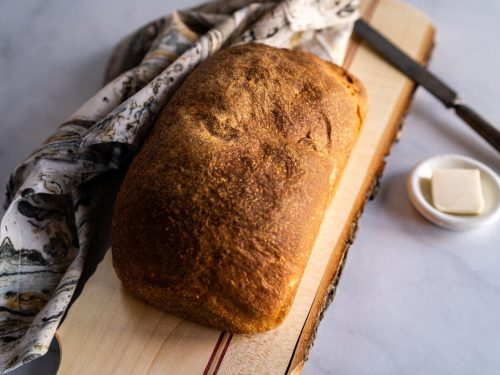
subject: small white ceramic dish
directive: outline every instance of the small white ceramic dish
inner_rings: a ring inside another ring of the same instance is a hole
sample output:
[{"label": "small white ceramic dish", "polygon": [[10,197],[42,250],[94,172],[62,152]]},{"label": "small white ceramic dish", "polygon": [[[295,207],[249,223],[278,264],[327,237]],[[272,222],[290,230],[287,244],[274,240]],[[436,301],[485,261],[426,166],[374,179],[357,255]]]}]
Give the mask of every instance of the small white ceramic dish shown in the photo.
[{"label": "small white ceramic dish", "polygon": [[[445,228],[455,230],[468,230],[492,224],[500,219],[500,179],[492,169],[480,162],[468,157],[457,155],[439,155],[423,161],[414,167],[408,176],[407,181],[407,190],[410,200],[414,206],[425,218],[434,223]],[[444,213],[436,209],[432,204],[430,181],[432,175],[432,171],[437,168],[465,168],[478,169],[480,172],[481,182],[485,204],[483,212],[478,215],[457,215]]]}]

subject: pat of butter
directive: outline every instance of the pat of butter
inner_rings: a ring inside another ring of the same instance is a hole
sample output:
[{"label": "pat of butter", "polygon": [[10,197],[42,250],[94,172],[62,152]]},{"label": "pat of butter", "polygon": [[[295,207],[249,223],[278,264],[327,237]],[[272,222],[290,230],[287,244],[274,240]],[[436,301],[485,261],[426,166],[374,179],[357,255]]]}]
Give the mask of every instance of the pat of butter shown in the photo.
[{"label": "pat of butter", "polygon": [[434,207],[443,212],[454,214],[477,214],[481,213],[484,207],[484,200],[481,187],[480,172],[476,169],[437,169],[433,171],[431,182],[431,188]]}]

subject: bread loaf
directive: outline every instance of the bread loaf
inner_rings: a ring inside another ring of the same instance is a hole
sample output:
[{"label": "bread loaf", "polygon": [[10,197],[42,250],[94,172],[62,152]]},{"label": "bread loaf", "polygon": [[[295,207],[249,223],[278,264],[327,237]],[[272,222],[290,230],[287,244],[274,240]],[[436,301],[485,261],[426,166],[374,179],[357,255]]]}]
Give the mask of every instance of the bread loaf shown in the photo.
[{"label": "bread loaf", "polygon": [[125,288],[143,300],[175,315],[228,332],[251,333],[271,329],[281,323],[290,309],[326,208],[362,125],[366,104],[363,86],[346,71],[311,54],[256,44],[246,44],[222,50],[198,66],[179,88],[163,110],[143,147],[132,163],[117,197],[113,216],[112,237],[113,265]]}]

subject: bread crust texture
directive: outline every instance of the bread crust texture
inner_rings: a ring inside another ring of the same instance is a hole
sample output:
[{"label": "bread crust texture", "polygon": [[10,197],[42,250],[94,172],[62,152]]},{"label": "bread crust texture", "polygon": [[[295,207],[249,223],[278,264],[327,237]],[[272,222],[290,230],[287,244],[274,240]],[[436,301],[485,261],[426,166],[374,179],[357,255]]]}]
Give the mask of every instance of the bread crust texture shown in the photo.
[{"label": "bread crust texture", "polygon": [[291,307],[327,206],[358,135],[366,112],[366,95],[361,83],[343,69],[308,53],[270,47],[260,44],[245,44],[222,50],[199,65],[181,85],[160,114],[143,147],[131,164],[116,200],[112,225],[112,251],[114,268],[124,287],[139,298],[172,314],[228,332],[239,333],[256,333],[274,328],[283,321]]}]

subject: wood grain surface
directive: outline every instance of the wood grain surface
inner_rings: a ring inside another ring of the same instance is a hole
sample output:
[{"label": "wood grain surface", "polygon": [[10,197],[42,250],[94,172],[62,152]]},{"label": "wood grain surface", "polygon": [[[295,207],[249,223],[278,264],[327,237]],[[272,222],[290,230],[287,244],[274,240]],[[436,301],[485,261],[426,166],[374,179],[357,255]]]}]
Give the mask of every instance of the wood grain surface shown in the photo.
[{"label": "wood grain surface", "polygon": [[[123,291],[111,264],[111,255],[109,251],[85,286],[84,291],[73,305],[56,335],[61,347],[61,361],[58,374],[269,374],[300,373],[311,345],[323,311],[333,297],[348,248],[355,234],[356,224],[363,207],[383,169],[385,156],[389,151],[411,100],[414,86],[408,79],[391,67],[363,43],[353,37],[346,60],[346,67],[364,82],[368,92],[369,102],[368,117],[348,162],[337,190],[325,217],[289,316],[281,326],[269,332],[253,335],[235,335],[224,333],[171,316],[132,297]],[[364,16],[376,28],[386,35],[407,53],[422,62],[426,61],[432,47],[434,30],[428,18],[418,11],[396,0],[368,0],[361,3]]]}]

